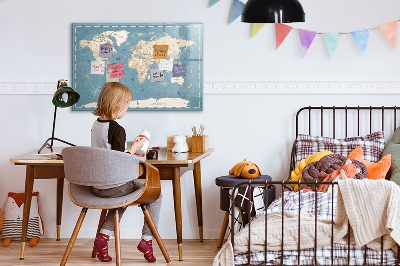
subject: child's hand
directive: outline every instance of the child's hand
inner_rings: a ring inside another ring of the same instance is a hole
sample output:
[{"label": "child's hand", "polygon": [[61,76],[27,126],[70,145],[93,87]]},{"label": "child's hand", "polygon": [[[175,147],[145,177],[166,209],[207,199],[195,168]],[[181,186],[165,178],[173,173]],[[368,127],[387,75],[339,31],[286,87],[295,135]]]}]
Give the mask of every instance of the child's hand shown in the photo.
[{"label": "child's hand", "polygon": [[148,155],[149,150],[148,148],[145,154],[135,154],[137,153],[133,154],[139,157],[146,157],[147,153]]},{"label": "child's hand", "polygon": [[137,151],[144,145],[147,140],[144,138],[142,138],[136,137],[134,141],[132,142],[131,147],[129,150],[129,151],[131,154],[135,154],[136,152]]}]

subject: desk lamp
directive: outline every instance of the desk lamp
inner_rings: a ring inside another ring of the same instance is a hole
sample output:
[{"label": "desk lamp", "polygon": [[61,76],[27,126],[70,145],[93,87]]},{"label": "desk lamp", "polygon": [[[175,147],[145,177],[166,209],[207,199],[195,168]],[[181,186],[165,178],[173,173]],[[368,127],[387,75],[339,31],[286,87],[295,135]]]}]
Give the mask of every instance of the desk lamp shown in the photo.
[{"label": "desk lamp", "polygon": [[[48,138],[39,150],[38,153],[39,155],[45,146],[46,147],[50,148],[53,153],[53,141],[56,140],[74,147],[75,145],[66,141],[54,137],[57,108],[59,107],[62,108],[71,106],[78,102],[80,95],[73,89],[67,85],[67,80],[60,79],[57,85],[57,89],[52,98],[52,102],[55,107],[54,113],[53,124],[52,134],[51,138]],[[49,145],[49,140],[51,142]]]},{"label": "desk lamp", "polygon": [[301,4],[298,0],[249,0],[245,5],[243,10],[242,15],[241,21],[249,23],[282,23],[301,22],[305,22],[305,16],[303,8]]}]

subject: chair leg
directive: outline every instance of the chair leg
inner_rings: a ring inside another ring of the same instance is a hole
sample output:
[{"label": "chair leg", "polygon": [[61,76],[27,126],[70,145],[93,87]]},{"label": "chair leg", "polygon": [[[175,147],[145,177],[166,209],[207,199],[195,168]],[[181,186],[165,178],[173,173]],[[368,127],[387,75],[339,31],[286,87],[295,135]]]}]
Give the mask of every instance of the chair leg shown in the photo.
[{"label": "chair leg", "polygon": [[[98,227],[96,235],[96,236],[95,240],[97,238],[103,225],[105,221],[105,218],[107,213],[107,209],[102,209],[101,215],[99,221]],[[92,258],[96,258],[97,252],[97,251],[94,245],[93,244],[92,257]]]},{"label": "chair leg", "polygon": [[226,211],[225,214],[223,222],[221,229],[219,240],[217,246],[217,248],[221,248],[223,240],[224,240],[224,238],[228,224],[229,220],[229,211]]},{"label": "chair leg", "polygon": [[61,262],[60,265],[63,266],[65,265],[71,252],[73,246],[78,234],[84,219],[88,209],[86,208],[82,208],[82,210],[77,222],[74,230],[71,237],[65,252]]},{"label": "chair leg", "polygon": [[156,227],[152,219],[150,214],[145,205],[140,205],[144,214],[145,219],[149,226],[151,230],[153,235],[155,238],[164,257],[167,263],[170,263],[171,261],[171,260],[167,251],[164,245]]},{"label": "chair leg", "polygon": [[121,254],[120,239],[120,235],[119,218],[119,214],[118,209],[115,209],[114,220],[114,225],[115,243],[116,261],[116,265],[119,266],[121,265]]}]

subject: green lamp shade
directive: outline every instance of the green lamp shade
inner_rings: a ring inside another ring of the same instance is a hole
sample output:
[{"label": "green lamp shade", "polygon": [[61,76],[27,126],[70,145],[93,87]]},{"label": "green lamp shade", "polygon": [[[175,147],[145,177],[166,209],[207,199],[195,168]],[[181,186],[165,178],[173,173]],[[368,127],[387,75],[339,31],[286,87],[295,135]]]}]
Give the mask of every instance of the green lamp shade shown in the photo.
[{"label": "green lamp shade", "polygon": [[65,107],[69,107],[73,105],[79,101],[80,97],[80,95],[73,89],[66,84],[61,84],[58,89],[54,94],[53,97],[52,102],[54,106],[63,108]]}]

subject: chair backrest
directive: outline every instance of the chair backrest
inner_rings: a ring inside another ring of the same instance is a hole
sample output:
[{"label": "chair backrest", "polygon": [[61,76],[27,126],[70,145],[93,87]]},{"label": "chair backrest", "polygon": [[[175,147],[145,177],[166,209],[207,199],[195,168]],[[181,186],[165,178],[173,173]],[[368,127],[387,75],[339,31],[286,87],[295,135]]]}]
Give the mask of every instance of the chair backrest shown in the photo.
[{"label": "chair backrest", "polygon": [[64,164],[65,179],[72,183],[80,185],[101,187],[104,186],[116,186],[121,185],[134,179],[139,177],[139,163],[144,161],[144,159],[123,152],[94,147],[75,146],[62,149],[62,153]]}]

